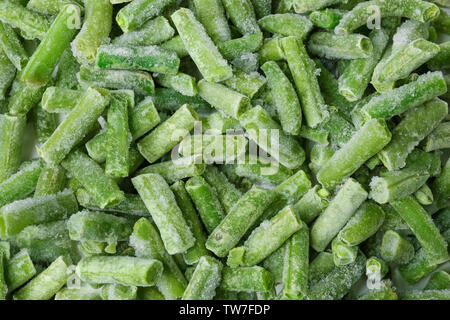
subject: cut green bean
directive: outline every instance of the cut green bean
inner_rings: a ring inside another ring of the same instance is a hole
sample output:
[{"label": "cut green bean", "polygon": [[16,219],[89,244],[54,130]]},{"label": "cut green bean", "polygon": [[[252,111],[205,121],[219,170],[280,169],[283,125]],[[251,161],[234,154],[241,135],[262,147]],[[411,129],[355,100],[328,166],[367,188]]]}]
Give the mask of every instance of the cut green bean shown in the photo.
[{"label": "cut green bean", "polygon": [[425,288],[425,290],[441,290],[450,289],[450,275],[446,272],[442,270],[434,273],[433,274],[430,278]]},{"label": "cut green bean", "polygon": [[367,197],[367,193],[358,182],[353,179],[350,179],[345,182],[329,205],[314,223],[311,229],[311,246],[318,252],[324,251],[326,247],[351,218],[359,207]]},{"label": "cut green bean", "polygon": [[15,293],[13,295],[14,300],[48,300],[56,294],[65,284],[70,274],[69,269],[70,263],[65,257],[61,256],[53,262],[50,266]]},{"label": "cut green bean", "polygon": [[396,200],[390,203],[394,208],[405,221],[414,233],[426,253],[429,263],[434,264],[442,263],[450,259],[447,249],[447,244],[433,222],[431,218],[423,208],[411,195],[402,199]]},{"label": "cut green bean", "polygon": [[352,174],[364,163],[388,144],[391,139],[391,134],[388,129],[386,123],[380,119],[372,119],[365,124],[360,130],[356,132],[350,140],[340,149],[335,153],[332,157],[320,170],[317,175],[317,178],[324,187],[332,189],[342,182],[342,180]]},{"label": "cut green bean", "polygon": [[60,166],[53,167],[47,166],[42,169],[37,182],[34,194],[34,197],[36,197],[53,194],[57,193],[63,190],[66,182],[66,171]]},{"label": "cut green bean", "polygon": [[[161,234],[161,237],[169,254],[183,253],[194,245],[195,239],[180,209],[177,204],[175,197],[164,178],[157,174],[143,174],[132,179],[133,184],[147,207]],[[159,201],[164,198],[164,201]]]},{"label": "cut green bean", "polygon": [[448,107],[447,103],[438,99],[430,101],[422,106],[409,111],[397,127],[392,132],[392,141],[380,152],[379,156],[384,165],[390,170],[395,170],[404,166],[408,155],[418,143],[431,133],[443,119],[444,119],[448,112]]},{"label": "cut green bean", "polygon": [[182,300],[210,300],[215,296],[217,287],[218,287],[222,277],[222,265],[219,261],[211,257],[205,256],[201,257],[197,265],[190,281],[183,295]]},{"label": "cut green bean", "polygon": [[210,233],[218,226],[225,216],[224,210],[213,188],[207,183],[205,179],[199,176],[197,176],[189,179],[186,183],[186,190],[189,194],[197,209],[204,225],[208,233]]},{"label": "cut green bean", "polygon": [[46,85],[50,80],[55,68],[63,53],[75,36],[80,26],[73,23],[73,21],[78,21],[81,19],[79,6],[71,5],[67,5],[58,15],[50,27],[50,28],[31,57],[21,74],[21,80],[29,84],[29,85],[38,87]]},{"label": "cut green bean", "polygon": [[49,164],[59,164],[67,155],[73,147],[79,143],[88,132],[101,114],[109,101],[109,97],[108,93],[100,89],[88,88],[82,98],[76,106],[63,121],[48,140],[38,149],[38,152],[45,161]]},{"label": "cut green bean", "polygon": [[156,45],[166,41],[172,38],[175,32],[167,19],[162,16],[160,16],[148,21],[140,28],[121,35],[115,38],[112,43],[116,45],[132,45],[139,46],[152,45]]},{"label": "cut green bean", "polygon": [[130,244],[135,250],[136,256],[143,258],[147,258],[156,259],[162,262],[164,267],[161,277],[157,280],[156,285],[160,292],[164,295],[166,299],[176,299],[182,296],[187,284],[186,280],[183,275],[172,256],[170,256],[166,250],[159,234],[155,227],[145,218],[142,218],[137,221],[133,229],[133,233],[130,238]]},{"label": "cut green bean", "polygon": [[337,35],[326,32],[316,32],[311,35],[308,44],[308,48],[310,52],[316,55],[330,59],[345,59],[349,60],[352,59],[369,58],[373,52],[372,40],[365,36],[359,34],[341,35]]},{"label": "cut green bean", "polygon": [[177,144],[181,141],[186,134],[194,128],[194,124],[198,119],[197,113],[188,105],[184,105],[176,111],[172,116],[157,127],[149,134],[138,142],[137,145],[139,151],[151,164],[157,160],[172,149]]},{"label": "cut green bean", "polygon": [[251,1],[249,0],[240,1],[234,0],[223,0],[222,3],[226,11],[227,15],[233,24],[242,35],[248,35],[260,32],[254,9]]},{"label": "cut green bean", "polygon": [[112,21],[113,7],[109,0],[88,0],[84,2],[85,13],[84,22],[81,30],[75,39],[72,43],[72,51],[74,56],[83,64],[92,64],[95,60],[99,46],[105,42],[112,28]]},{"label": "cut green bean", "polygon": [[44,38],[45,34],[49,30],[50,24],[46,17],[30,10],[13,1],[3,1],[0,5],[0,18],[4,24],[6,23],[21,30],[26,36],[26,38],[33,39],[37,38],[40,39]]},{"label": "cut green bean", "polygon": [[[153,286],[162,274],[163,266],[159,260],[124,256],[91,256],[83,259],[77,264],[76,272],[82,281],[94,284],[118,284],[140,286]],[[124,274],[122,270],[128,270]]]},{"label": "cut green bean", "polygon": [[108,70],[92,69],[84,67],[81,67],[78,76],[82,83],[91,84],[89,85],[112,89],[127,89],[134,90],[137,94],[146,95],[150,95],[154,93],[155,89],[153,80],[150,74],[146,72],[129,70]]},{"label": "cut green bean", "polygon": [[23,249],[13,256],[7,261],[5,271],[5,277],[8,287],[9,293],[15,290],[24,284],[29,280],[34,277],[36,273],[36,269],[27,250]]},{"label": "cut green bean", "polygon": [[309,57],[303,44],[294,37],[282,38],[281,43],[284,54],[288,63],[301,103],[306,122],[310,127],[314,128],[319,124],[325,120],[325,107],[323,98],[321,94],[315,70],[314,62]]},{"label": "cut green bean", "polygon": [[25,50],[18,36],[12,27],[6,23],[0,22],[0,46],[13,65],[20,71],[24,67],[25,67],[28,61],[28,55]]},{"label": "cut green bean", "polygon": [[290,13],[283,14],[274,14],[268,15],[262,18],[258,21],[259,26],[264,30],[276,34],[280,34],[284,36],[294,36],[300,39],[304,39],[307,35],[312,29],[313,25],[311,21],[307,18],[301,15]]},{"label": "cut green bean", "polygon": [[304,196],[293,205],[293,209],[299,216],[301,220],[308,224],[312,222],[328,205],[328,200],[322,194],[323,189],[322,189],[317,185],[312,188],[308,190]]},{"label": "cut green bean", "polygon": [[26,126],[26,117],[21,115],[15,116],[2,115],[0,117],[0,161],[1,165],[0,174],[0,182],[4,181],[17,171],[21,162],[21,146],[23,142]]},{"label": "cut green bean", "polygon": [[219,51],[226,60],[232,60],[240,57],[247,53],[251,53],[255,52],[260,49],[263,43],[263,36],[262,32],[258,32],[260,33],[256,33],[244,36],[240,38],[233,39],[224,41],[217,44]]},{"label": "cut green bean", "polygon": [[220,257],[223,257],[234,247],[263,212],[272,202],[274,198],[274,193],[269,190],[263,189],[254,185],[250,190],[241,197],[237,203],[233,206],[228,214],[210,235],[206,243],[206,247]]},{"label": "cut green bean", "polygon": [[373,20],[374,11],[374,7],[377,7],[377,12],[381,18],[395,16],[403,17],[422,22],[428,22],[436,19],[439,14],[439,7],[426,1],[418,0],[403,0],[399,1],[395,0],[372,0],[360,3],[344,16],[337,27],[335,28],[335,32],[339,34],[348,34],[352,32],[369,21]]},{"label": "cut green bean", "polygon": [[381,254],[384,260],[388,262],[394,262],[398,264],[405,264],[409,262],[414,256],[414,248],[412,244],[403,238],[397,233],[389,229],[384,235],[381,247]]},{"label": "cut green bean", "polygon": [[198,68],[200,72],[207,81],[218,82],[228,79],[232,76],[232,70],[220,53],[217,48],[207,34],[201,23],[195,19],[194,14],[188,9],[182,8],[173,13],[171,17],[186,49]]},{"label": "cut green bean", "polygon": [[222,275],[222,280],[219,288],[230,291],[257,292],[267,292],[273,289],[273,277],[268,271],[263,268],[258,266],[252,267],[242,267],[234,268],[224,267]]}]

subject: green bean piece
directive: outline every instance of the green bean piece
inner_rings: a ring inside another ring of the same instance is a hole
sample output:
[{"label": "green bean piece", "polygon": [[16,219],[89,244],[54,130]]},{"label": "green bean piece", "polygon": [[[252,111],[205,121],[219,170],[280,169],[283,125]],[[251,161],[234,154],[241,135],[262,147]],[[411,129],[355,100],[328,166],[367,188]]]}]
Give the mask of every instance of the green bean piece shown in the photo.
[{"label": "green bean piece", "polygon": [[449,288],[444,290],[425,290],[421,291],[419,290],[415,290],[400,298],[403,300],[449,300],[450,298],[450,292]]},{"label": "green bean piece", "polygon": [[24,284],[29,280],[35,276],[37,272],[32,260],[27,250],[28,249],[22,249],[8,260],[5,266],[5,276],[6,282],[8,286],[8,291],[11,292],[15,290]]},{"label": "green bean piece", "polygon": [[116,182],[112,179],[105,175],[104,171],[99,165],[80,150],[76,150],[71,152],[62,163],[62,166],[78,180],[89,193],[100,208],[117,205],[122,202],[124,198],[124,194],[118,187]]},{"label": "green bean piece", "polygon": [[69,4],[79,6],[83,11],[83,9],[80,5],[80,1],[74,0],[29,0],[26,6],[27,8],[45,15],[55,15],[59,13],[64,7],[65,6]]},{"label": "green bean piece", "polygon": [[157,127],[149,134],[138,142],[137,145],[139,151],[151,164],[157,160],[172,149],[175,145],[179,143],[187,133],[194,128],[194,124],[198,119],[197,113],[188,105],[184,105],[176,111],[172,116]]},{"label": "green bean piece", "polygon": [[293,78],[296,86],[297,92],[300,98],[302,109],[308,126],[314,128],[325,120],[325,106],[323,98],[321,94],[315,70],[314,62],[309,57],[303,44],[294,37],[289,37],[281,39],[281,44]]},{"label": "green bean piece", "polygon": [[293,3],[293,7],[296,13],[304,13],[334,5],[346,2],[342,0],[294,0]]},{"label": "green bean piece", "polygon": [[57,194],[21,200],[18,200],[2,207],[0,211],[1,215],[0,220],[0,234],[2,239],[6,239],[18,233],[27,226],[67,218],[78,210],[78,206],[72,190],[65,190]]},{"label": "green bean piece", "polygon": [[28,56],[18,36],[12,27],[6,23],[0,22],[0,47],[11,62],[17,70],[21,71],[23,67],[25,67],[28,61]]},{"label": "green bean piece", "polygon": [[310,286],[312,286],[322,279],[327,275],[334,270],[336,266],[333,258],[333,254],[329,252],[324,251],[319,253],[309,265],[309,272],[308,277]]},{"label": "green bean piece", "polygon": [[203,80],[198,82],[199,95],[206,101],[218,110],[233,118],[238,119],[245,112],[250,108],[250,103],[249,98],[220,84],[217,84]]},{"label": "green bean piece", "polygon": [[186,183],[186,190],[189,194],[198,211],[202,221],[208,233],[210,233],[218,226],[225,216],[224,210],[213,188],[207,183],[205,179],[200,176],[196,176],[189,179]]},{"label": "green bean piece", "polygon": [[[162,274],[163,266],[159,260],[124,256],[91,256],[82,259],[78,264],[75,271],[82,281],[94,284],[118,284],[136,286],[153,286]],[[122,270],[128,270],[124,274]]]},{"label": "green bean piece", "polygon": [[374,275],[378,276],[380,280],[381,279],[386,276],[386,275],[389,271],[389,268],[385,261],[378,257],[373,256],[375,257],[371,257],[366,260],[366,274],[367,276]]},{"label": "green bean piece", "polygon": [[136,300],[137,296],[137,289],[139,289],[135,286],[127,286],[119,284],[107,284],[102,287],[100,295],[103,300]]},{"label": "green bean piece", "polygon": [[156,228],[145,218],[141,218],[136,223],[133,229],[133,232],[130,238],[130,245],[135,249],[136,257],[156,259],[163,263],[164,269],[161,276],[156,282],[156,286],[166,299],[176,299],[182,296],[185,289],[186,289],[187,283],[183,275],[172,256],[170,256],[167,252]]},{"label": "green bean piece", "polygon": [[36,159],[31,161],[25,162],[20,166],[18,171],[10,176],[0,184],[0,206],[3,206],[14,201],[26,198],[29,195],[34,191],[42,168],[42,162],[38,159]]},{"label": "green bean piece", "polygon": [[132,135],[133,140],[136,140],[144,135],[160,123],[161,119],[159,115],[151,98],[148,97],[143,100],[135,107],[130,109],[128,113],[129,121],[129,125],[130,131]]},{"label": "green bean piece", "polygon": [[450,136],[450,122],[442,122],[433,130],[431,134],[429,134],[425,140],[424,145],[424,151],[429,152],[442,149],[450,148],[450,139],[447,138]]},{"label": "green bean piece", "polygon": [[448,61],[450,57],[450,41],[446,41],[448,42],[441,43],[439,46],[439,50],[436,47],[435,51],[439,51],[436,55],[428,61],[427,65],[430,70],[437,70],[448,69],[450,68],[450,64]]},{"label": "green bean piece", "polygon": [[112,23],[113,5],[107,0],[88,0],[84,2],[85,14],[84,22],[80,32],[72,43],[72,51],[74,56],[83,64],[90,64],[94,63],[97,55],[97,51],[101,44],[105,43],[108,36],[111,31]]},{"label": "green bean piece", "polygon": [[273,289],[273,279],[272,275],[268,271],[261,267],[257,266],[251,267],[239,267],[235,268],[223,267],[222,280],[219,288],[230,291],[257,292],[267,292]]},{"label": "green bean piece", "polygon": [[281,43],[280,39],[282,38],[278,37],[272,37],[274,38],[265,39],[263,44],[261,48],[260,48],[258,52],[259,60],[260,64],[262,64],[270,60],[276,61],[284,59],[284,54]]},{"label": "green bean piece", "polygon": [[88,88],[79,102],[58,127],[52,135],[38,150],[39,155],[49,164],[58,164],[64,159],[74,146],[79,143],[92,127],[102,113],[109,101],[109,94],[102,89]]},{"label": "green bean piece", "polygon": [[23,36],[28,39],[33,39],[37,38],[39,39],[43,39],[50,26],[49,20],[44,16],[30,10],[24,7],[19,3],[11,1],[3,1],[0,5],[0,18],[4,24],[6,23],[21,30],[24,34]]},{"label": "green bean piece", "polygon": [[450,289],[450,275],[446,272],[442,270],[434,273],[433,273],[428,282],[425,288],[425,290],[443,290]]},{"label": "green bean piece", "polygon": [[1,165],[0,172],[0,182],[3,182],[16,172],[20,165],[22,151],[21,146],[23,142],[26,126],[26,117],[21,115],[15,116],[11,116],[2,114],[0,117],[0,161]]},{"label": "green bean piece", "polygon": [[0,78],[0,101],[2,104],[2,113],[5,113],[7,110],[7,105],[5,100],[7,91],[11,86],[15,77],[16,73],[16,69],[2,49],[0,49],[0,70],[2,70],[2,74]]},{"label": "green bean piece", "polygon": [[229,250],[233,248],[245,234],[263,212],[273,201],[275,196],[273,192],[256,186],[253,186],[250,190],[241,197],[237,203],[233,206],[228,214],[217,227],[209,236],[206,243],[206,248],[215,253],[217,256],[222,257],[226,256]]},{"label": "green bean piece", "polygon": [[251,1],[249,0],[240,1],[232,0],[223,0],[222,3],[226,11],[227,15],[240,34],[244,35],[244,36],[261,32],[256,19],[256,15]]},{"label": "green bean piece", "polygon": [[282,14],[274,14],[268,15],[258,20],[258,25],[264,30],[276,34],[280,34],[284,36],[294,36],[300,39],[306,38],[307,34],[312,30],[313,26],[312,22],[307,18],[301,15],[296,14],[292,13],[286,13]]},{"label": "green bean piece", "polygon": [[162,295],[156,287],[138,287],[137,296],[137,300],[165,300],[164,296]]},{"label": "green bean piece", "polygon": [[65,257],[61,256],[49,265],[50,266],[29,282],[23,287],[13,294],[13,300],[48,300],[54,296],[65,284],[70,274],[68,270],[70,263]]},{"label": "green bean piece", "polygon": [[180,36],[187,51],[203,76],[207,81],[218,82],[228,79],[232,76],[232,70],[217,48],[207,34],[202,24],[194,18],[194,14],[188,9],[182,8],[173,13],[171,17]]},{"label": "green bean piece", "polygon": [[[298,168],[304,161],[305,155],[304,151],[298,142],[292,137],[281,131],[281,126],[271,118],[267,111],[266,111],[260,106],[256,106],[241,115],[239,119],[242,125],[246,130],[250,138],[273,157],[283,165],[290,169]],[[271,137],[269,142],[269,132],[272,134],[277,131],[279,139],[276,145],[272,143],[273,137]]]},{"label": "green bean piece", "polygon": [[180,93],[187,96],[193,96],[197,95],[198,91],[196,82],[195,78],[187,74],[180,72],[174,75],[168,74],[162,74],[164,73],[159,74],[154,77],[155,81],[162,86],[169,88],[171,88]]},{"label": "green bean piece", "polygon": [[73,56],[71,48],[67,48],[63,53],[61,57],[56,75],[56,79],[55,83],[58,87],[62,88],[73,89],[78,89],[79,85],[77,75],[80,70],[80,66],[78,62],[74,56]]},{"label": "green bean piece", "polygon": [[427,255],[424,249],[420,248],[415,254],[413,259],[408,264],[400,266],[399,270],[402,277],[404,279],[411,284],[416,283],[424,277],[433,272],[438,266],[437,264],[431,263],[428,260]]},{"label": "green bean piece", "polygon": [[76,246],[76,243],[70,239],[66,226],[67,220],[57,220],[57,221],[31,225],[24,228],[21,232],[14,236],[13,240],[18,247],[27,249],[28,252],[32,260],[36,263],[50,264],[52,262],[60,256],[70,257],[73,262],[79,261],[81,257]]},{"label": "green bean piece", "polygon": [[36,139],[39,143],[44,143],[52,135],[58,124],[57,122],[58,120],[54,114],[49,113],[43,109],[41,104],[38,104],[33,110],[32,118],[35,129]]},{"label": "green bean piece", "polygon": [[314,223],[311,229],[311,246],[318,252],[324,251],[327,246],[331,241],[345,225],[347,223],[367,197],[367,193],[358,182],[351,178],[345,182],[329,205]]},{"label": "green bean piece", "polygon": [[160,16],[148,21],[140,28],[123,34],[113,39],[112,43],[116,45],[131,45],[135,46],[156,45],[166,41],[170,39],[174,36],[175,31],[172,27],[167,19],[162,16]]},{"label": "green bean piece", "polygon": [[373,52],[373,48],[372,41],[367,37],[359,34],[341,35],[337,35],[326,32],[316,32],[312,34],[308,43],[308,48],[310,52],[316,55],[330,59],[344,59],[351,60],[349,59],[369,58]]},{"label": "green bean piece", "polygon": [[85,286],[87,287],[75,288],[64,288],[57,292],[55,296],[55,300],[100,300],[102,299],[100,295],[100,293],[98,289],[91,288],[90,286]]},{"label": "green bean piece", "polygon": [[109,245],[104,249],[108,253],[115,253],[117,244],[120,241],[126,241],[132,232],[131,227],[127,219],[109,214],[100,212],[82,211],[71,216],[68,221],[67,226],[71,240],[79,241],[90,241],[105,242]]},{"label": "green bean piece", "polygon": [[50,80],[54,70],[63,53],[75,36],[80,26],[73,23],[73,21],[78,21],[81,19],[79,6],[71,5],[67,5],[58,15],[50,27],[50,28],[31,57],[21,74],[21,80],[32,86],[40,87],[46,85]]},{"label": "green bean piece", "polygon": [[[143,174],[132,179],[133,184],[144,202],[160,232],[165,247],[169,254],[183,253],[194,245],[195,239],[180,209],[177,204],[175,197],[164,178],[157,174]],[[159,201],[164,198],[163,202]]]},{"label": "green bean piece", "polygon": [[196,240],[194,246],[188,249],[183,255],[185,262],[190,265],[197,263],[202,256],[210,255],[209,251],[205,248],[206,236],[202,224],[187,192],[183,181],[178,181],[172,185],[171,184],[171,189],[173,192],[178,205],[182,211],[183,215],[187,222]]},{"label": "green bean piece", "polygon": [[449,192],[450,188],[450,160],[447,160],[442,170],[441,174],[437,177],[433,183],[432,188],[433,194],[436,200],[436,205],[441,208],[447,206],[450,202]]},{"label": "green bean piece", "polygon": [[125,97],[120,94],[118,94],[112,97],[110,106],[108,110],[106,138],[107,142],[107,149],[105,171],[106,174],[111,177],[127,177],[129,174],[128,170],[129,168],[129,151],[130,143],[129,139],[128,116],[128,104]]},{"label": "green bean piece", "polygon": [[365,124],[362,128],[358,130],[348,142],[332,156],[330,160],[318,171],[317,178],[322,185],[328,189],[333,189],[345,178],[351,175],[363,164],[388,144],[391,139],[391,135],[384,120],[380,119],[372,119]]},{"label": "green bean piece", "polygon": [[154,103],[157,110],[165,112],[172,113],[179,109],[181,105],[187,104],[191,106],[196,112],[203,113],[210,113],[213,109],[208,103],[198,96],[194,97],[186,96],[179,93],[172,89],[168,88],[156,88],[152,99]]},{"label": "green bean piece", "polygon": [[283,289],[282,293],[284,297],[291,299],[302,299],[306,296],[308,288],[309,272],[309,230],[303,222],[300,230],[295,233],[286,241],[283,263],[284,264],[282,277]]},{"label": "green bean piece", "polygon": [[243,266],[252,266],[257,264],[263,260],[280,247],[292,235],[303,227],[301,222],[293,210],[291,206],[287,206],[276,215],[268,221],[267,220],[261,223],[251,234],[244,243],[245,251],[243,258]]},{"label": "green bean piece", "polygon": [[323,189],[320,189],[320,186],[316,185],[307,191],[305,195],[293,205],[293,209],[299,216],[301,220],[308,224],[312,222],[328,205],[328,200],[322,194]]},{"label": "green bean piece", "polygon": [[112,70],[92,69],[84,67],[80,67],[79,77],[82,83],[91,84],[89,85],[112,89],[127,89],[134,90],[137,94],[144,95],[151,95],[154,93],[155,89],[153,80],[150,74],[146,72],[129,70]]},{"label": "green bean piece", "polygon": [[373,51],[369,57],[352,60],[349,65],[340,76],[338,81],[339,85],[339,93],[345,97],[349,101],[353,102],[361,99],[371,79],[374,70],[380,60],[389,40],[389,34],[388,30],[378,30],[376,29],[370,33],[370,39],[373,45]]},{"label": "green bean piece", "polygon": [[333,107],[331,107],[329,111],[329,118],[320,124],[319,129],[328,132],[330,140],[332,146],[336,146],[343,147],[352,137],[356,131],[354,126],[347,119],[344,113],[340,112]]},{"label": "green bean piece", "polygon": [[411,229],[419,241],[425,251],[430,264],[438,264],[449,260],[449,256],[446,243],[439,231],[436,227],[431,218],[423,208],[411,195],[407,197],[391,202],[392,206],[405,221]]},{"label": "green bean piece", "polygon": [[35,187],[34,197],[38,197],[57,193],[63,190],[65,186],[66,182],[66,171],[60,166],[53,167],[49,166],[45,166],[42,170],[37,181],[36,188]]},{"label": "green bean piece", "polygon": [[366,259],[362,253],[359,253],[356,259],[353,263],[343,266],[334,268],[333,270],[311,287],[308,293],[307,298],[311,300],[336,300],[340,299],[349,292],[351,287],[360,279],[364,272],[365,263]]},{"label": "green bean piece", "polygon": [[178,71],[180,60],[174,52],[164,49],[158,46],[146,46],[116,45],[112,44],[110,45],[101,45],[98,49],[96,62],[96,66],[102,69],[114,69],[137,70],[141,70],[175,75]]},{"label": "green bean piece", "polygon": [[8,104],[9,114],[14,115],[22,114],[26,114],[30,110],[37,105],[42,95],[45,90],[45,87],[38,88],[30,86],[26,83],[20,81],[20,73],[16,75],[16,80],[14,81],[10,91],[10,98]]},{"label": "green bean piece", "polygon": [[378,11],[381,17],[381,18],[395,16],[403,17],[422,22],[427,22],[435,20],[439,14],[439,7],[426,1],[416,0],[403,0],[399,1],[395,0],[371,0],[359,4],[355,7],[342,18],[339,24],[335,29],[336,34],[348,34],[371,20],[374,13],[374,7],[378,7]]},{"label": "green bean piece", "polygon": [[76,192],[77,199],[80,205],[85,208],[95,211],[100,211],[117,213],[121,213],[138,216],[148,216],[150,215],[145,205],[139,196],[135,194],[125,194],[124,200],[119,204],[114,206],[110,206],[103,208],[99,208],[98,206],[86,190],[81,187]]},{"label": "green bean piece", "polygon": [[234,167],[234,171],[237,176],[247,178],[252,182],[257,183],[262,185],[266,184],[268,185],[277,186],[288,178],[294,173],[289,169],[273,161],[267,161],[253,156],[249,156],[245,163],[233,165],[228,165]]},{"label": "green bean piece", "polygon": [[259,32],[234,39],[223,41],[217,44],[219,51],[225,59],[229,60],[229,61],[242,56],[248,53],[252,53],[258,51],[261,47],[263,43],[263,36],[262,32]]},{"label": "green bean piece", "polygon": [[130,3],[123,7],[117,14],[116,19],[117,23],[125,34],[142,27],[146,21],[157,16],[161,14],[164,9],[174,3],[174,1],[170,0],[157,1],[153,0],[138,0]]},{"label": "green bean piece", "polygon": [[224,81],[223,83],[230,88],[246,96],[250,99],[259,96],[265,87],[266,83],[266,79],[256,72],[249,73],[239,69],[234,69],[232,77]]},{"label": "green bean piece", "polygon": [[200,258],[190,281],[182,297],[182,300],[211,300],[215,296],[217,287],[218,287],[222,277],[222,266],[221,262],[212,257],[204,256]]},{"label": "green bean piece", "polygon": [[205,27],[206,31],[213,41],[215,43],[219,43],[225,41],[231,40],[231,33],[228,25],[227,20],[224,9],[222,5],[221,1],[215,0],[195,0],[193,3],[195,10],[196,15],[200,23]]},{"label": "green bean piece", "polygon": [[339,23],[346,11],[338,9],[328,8],[317,10],[310,13],[309,18],[315,26],[325,29],[330,30],[335,28]]},{"label": "green bean piece", "polygon": [[432,26],[439,32],[450,34],[450,15],[444,10],[440,10],[440,13],[438,17],[432,22]]},{"label": "green bean piece", "polygon": [[341,241],[337,236],[332,242],[331,245],[331,249],[332,251],[334,264],[338,267],[347,265],[352,263],[355,261],[358,254],[358,247],[356,246],[350,246]]},{"label": "green bean piece", "polygon": [[277,64],[272,61],[268,61],[261,68],[268,79],[269,87],[273,95],[277,107],[277,111],[283,130],[288,133],[294,135],[298,135],[300,132],[302,117],[301,109],[297,94],[291,83]]},{"label": "green bean piece", "polygon": [[397,233],[389,229],[384,235],[381,247],[381,254],[384,260],[388,262],[394,262],[398,264],[405,264],[409,262],[414,256],[414,248],[412,244],[408,241],[403,238]]},{"label": "green bean piece", "polygon": [[423,171],[406,168],[402,170],[387,172],[380,177],[373,175],[370,185],[371,190],[369,196],[372,199],[381,204],[387,203],[391,201],[405,197],[417,191],[428,179],[430,175],[427,171]]},{"label": "green bean piece", "polygon": [[[420,76],[416,81],[409,83],[385,93],[375,96],[362,107],[361,112],[365,118],[388,118],[402,113],[408,110],[421,105],[426,102],[446,92],[446,84],[441,72],[430,72]],[[410,92],[414,92],[414,97],[410,96]]]},{"label": "green bean piece", "polygon": [[385,214],[381,207],[372,202],[365,202],[357,211],[353,217],[348,222],[338,235],[339,240],[350,246],[356,246],[363,242],[376,233],[383,223],[385,218]]},{"label": "green bean piece", "polygon": [[82,92],[78,90],[74,90],[62,87],[48,87],[45,91],[42,97],[42,108],[46,111],[50,113],[62,113],[69,112],[76,106],[80,99]]}]

